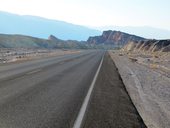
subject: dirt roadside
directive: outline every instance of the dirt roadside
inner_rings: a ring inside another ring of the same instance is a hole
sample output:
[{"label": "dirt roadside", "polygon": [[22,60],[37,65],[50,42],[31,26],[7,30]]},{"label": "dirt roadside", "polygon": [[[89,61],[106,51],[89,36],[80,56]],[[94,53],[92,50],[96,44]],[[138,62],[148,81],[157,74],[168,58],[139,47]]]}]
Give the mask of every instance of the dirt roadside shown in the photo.
[{"label": "dirt roadside", "polygon": [[125,85],[128,92],[134,104],[141,116],[148,128],[169,128],[170,124],[170,85],[169,87],[170,80],[167,76],[159,72],[155,71],[156,70],[148,67],[149,66],[144,66],[135,62],[132,61],[128,56],[123,54],[118,51],[110,51],[109,53],[114,61],[117,67]]},{"label": "dirt roadside", "polygon": [[93,92],[84,121],[83,128],[146,128],[146,127],[137,111],[132,102],[127,92],[119,74],[115,65],[113,61],[108,53],[106,53],[99,75],[94,88]]},{"label": "dirt roadside", "polygon": [[28,54],[20,55],[10,56],[6,56],[6,61],[4,62],[1,61],[1,55],[0,58],[0,66],[6,64],[4,65],[8,64],[21,63],[27,61],[40,59],[45,58],[60,56],[65,55],[74,54],[82,52],[81,50],[53,50],[49,51],[51,50],[47,51],[49,50],[46,51],[41,53],[34,53],[30,54],[26,55]]}]

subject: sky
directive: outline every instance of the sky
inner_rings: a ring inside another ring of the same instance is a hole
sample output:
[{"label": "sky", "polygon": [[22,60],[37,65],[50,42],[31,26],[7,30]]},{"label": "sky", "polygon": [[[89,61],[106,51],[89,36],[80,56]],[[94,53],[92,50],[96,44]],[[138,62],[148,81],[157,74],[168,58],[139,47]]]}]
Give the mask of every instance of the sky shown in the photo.
[{"label": "sky", "polygon": [[4,11],[22,15],[32,15],[37,16],[64,21],[75,24],[93,27],[106,26],[148,26],[165,29],[170,30],[170,0],[0,0],[0,11]]}]

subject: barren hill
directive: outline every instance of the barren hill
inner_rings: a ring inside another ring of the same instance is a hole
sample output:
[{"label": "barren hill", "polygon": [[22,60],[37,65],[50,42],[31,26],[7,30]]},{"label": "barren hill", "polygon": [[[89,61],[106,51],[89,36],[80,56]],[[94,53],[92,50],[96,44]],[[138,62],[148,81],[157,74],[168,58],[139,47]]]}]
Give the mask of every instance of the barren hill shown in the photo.
[{"label": "barren hill", "polygon": [[74,48],[72,49],[81,48],[86,48],[88,47],[84,44],[78,41],[70,40],[63,40],[59,39],[54,36],[51,35],[48,39],[43,39],[29,36],[19,35],[12,35],[0,34],[0,48]]}]

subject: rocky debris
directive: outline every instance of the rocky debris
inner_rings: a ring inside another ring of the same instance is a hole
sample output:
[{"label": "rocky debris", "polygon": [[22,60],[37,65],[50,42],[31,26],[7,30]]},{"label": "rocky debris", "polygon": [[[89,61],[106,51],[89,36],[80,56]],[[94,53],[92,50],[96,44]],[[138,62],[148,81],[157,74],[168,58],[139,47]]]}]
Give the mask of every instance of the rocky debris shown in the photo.
[{"label": "rocky debris", "polygon": [[123,45],[131,41],[138,41],[145,40],[144,38],[137,36],[122,32],[118,31],[107,30],[109,31],[104,31],[102,35],[100,36],[89,37],[89,39],[87,41],[88,44],[93,44],[93,45],[97,44],[114,45]]}]

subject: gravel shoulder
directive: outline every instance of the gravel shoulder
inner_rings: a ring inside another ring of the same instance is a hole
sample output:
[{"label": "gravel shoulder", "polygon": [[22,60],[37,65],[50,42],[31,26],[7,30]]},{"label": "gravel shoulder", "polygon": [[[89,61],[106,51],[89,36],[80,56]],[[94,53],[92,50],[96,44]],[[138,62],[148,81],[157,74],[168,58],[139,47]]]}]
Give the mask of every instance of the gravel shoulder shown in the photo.
[{"label": "gravel shoulder", "polygon": [[145,66],[131,60],[125,55],[115,52],[114,53],[110,51],[110,54],[116,65],[122,78],[128,92],[132,100],[138,111],[148,128],[169,128],[170,124],[170,83],[170,78],[163,74],[147,66]]}]

